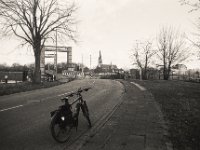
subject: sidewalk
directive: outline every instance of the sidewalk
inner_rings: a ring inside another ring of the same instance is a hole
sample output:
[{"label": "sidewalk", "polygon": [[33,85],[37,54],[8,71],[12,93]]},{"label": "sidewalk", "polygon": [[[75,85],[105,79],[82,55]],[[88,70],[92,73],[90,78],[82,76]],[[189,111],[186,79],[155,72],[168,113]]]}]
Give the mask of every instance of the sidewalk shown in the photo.
[{"label": "sidewalk", "polygon": [[126,89],[126,93],[124,95],[122,104],[120,105],[105,124],[93,137],[89,139],[81,149],[82,150],[101,150],[99,149],[108,150],[172,150],[170,142],[166,140],[165,135],[167,134],[166,130],[166,126],[164,124],[163,117],[159,107],[154,100],[153,96],[146,90],[142,91],[133,84],[126,81],[123,81]]}]

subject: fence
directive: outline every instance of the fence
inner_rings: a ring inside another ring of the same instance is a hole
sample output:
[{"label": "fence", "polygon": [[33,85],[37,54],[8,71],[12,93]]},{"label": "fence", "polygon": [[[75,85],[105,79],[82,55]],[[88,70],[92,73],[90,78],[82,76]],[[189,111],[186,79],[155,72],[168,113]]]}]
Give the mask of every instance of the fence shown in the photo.
[{"label": "fence", "polygon": [[195,71],[187,70],[189,71],[181,72],[182,71],[178,72],[172,72],[170,78],[172,80],[180,80],[187,81],[196,82],[200,82],[200,75],[199,71]]},{"label": "fence", "polygon": [[[200,82],[200,71],[196,70],[190,70],[182,71],[178,70],[176,71],[171,71],[170,75],[169,80],[179,80],[195,82]],[[147,80],[162,80],[163,78],[163,72],[159,70],[153,69],[151,69],[147,71]],[[134,79],[140,79],[140,77],[139,70],[137,69],[131,69],[130,72],[130,77]]]},{"label": "fence", "polygon": [[26,72],[28,71],[23,71],[25,72],[0,72],[0,80],[3,81],[7,78],[7,80],[22,81],[26,81],[27,77],[26,79],[28,73]]}]

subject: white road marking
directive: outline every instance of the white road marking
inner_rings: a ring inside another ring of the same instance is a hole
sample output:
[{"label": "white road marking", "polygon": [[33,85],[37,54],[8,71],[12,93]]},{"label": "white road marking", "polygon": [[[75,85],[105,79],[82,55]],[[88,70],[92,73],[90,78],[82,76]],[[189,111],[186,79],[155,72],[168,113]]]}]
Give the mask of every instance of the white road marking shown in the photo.
[{"label": "white road marking", "polygon": [[[32,100],[28,101],[28,103],[41,102],[51,98],[54,98],[52,97],[48,97],[38,100]],[[25,106],[23,105],[17,105],[19,106],[9,107],[11,108],[1,109],[0,112],[1,112],[14,109],[17,108]],[[57,96],[59,97],[67,94],[73,93],[73,91],[72,91],[70,92],[69,92],[62,94],[54,96],[54,97],[58,97]]]},{"label": "white road marking", "polygon": [[64,94],[59,94],[61,95],[56,95],[60,97],[61,96],[66,95]]},{"label": "white road marking", "polygon": [[131,83],[138,87],[141,91],[145,91],[146,89],[142,86],[134,82],[129,82]]},{"label": "white road marking", "polygon": [[56,95],[60,97],[61,96],[66,95],[74,92],[72,91],[70,92],[69,92],[62,94],[58,95]]},{"label": "white road marking", "polygon": [[20,105],[16,106],[4,109],[0,110],[0,112],[1,112],[13,109],[21,107],[23,107],[23,105]]}]

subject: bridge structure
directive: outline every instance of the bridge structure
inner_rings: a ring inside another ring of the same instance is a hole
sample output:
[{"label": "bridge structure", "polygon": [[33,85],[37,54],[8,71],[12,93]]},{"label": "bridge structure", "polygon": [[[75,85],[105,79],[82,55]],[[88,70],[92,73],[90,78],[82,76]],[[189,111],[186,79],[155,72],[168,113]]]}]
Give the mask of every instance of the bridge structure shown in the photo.
[{"label": "bridge structure", "polygon": [[48,45],[44,46],[41,52],[40,62],[41,78],[44,78],[45,74],[45,58],[50,58],[54,59],[54,71],[53,73],[56,77],[57,73],[57,68],[58,52],[66,53],[67,63],[67,64],[71,64],[72,62],[72,47],[60,46],[55,46]]}]

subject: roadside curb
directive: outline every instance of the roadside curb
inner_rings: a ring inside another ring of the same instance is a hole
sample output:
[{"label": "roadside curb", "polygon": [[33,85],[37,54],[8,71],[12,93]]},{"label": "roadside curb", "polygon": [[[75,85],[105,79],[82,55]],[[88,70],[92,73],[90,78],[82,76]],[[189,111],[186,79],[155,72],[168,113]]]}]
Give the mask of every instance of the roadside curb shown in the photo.
[{"label": "roadside curb", "polygon": [[90,130],[83,135],[77,138],[79,139],[77,140],[68,146],[63,149],[66,150],[78,150],[88,142],[90,138],[94,137],[97,132],[103,127],[113,114],[119,107],[123,102],[123,97],[125,92],[126,94],[126,88],[123,83],[123,82],[116,80],[115,81],[119,82],[123,85],[124,91],[123,91],[121,96],[118,98],[120,98],[120,102],[110,111],[99,120],[97,122],[91,129],[92,130]]}]

